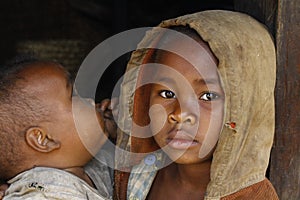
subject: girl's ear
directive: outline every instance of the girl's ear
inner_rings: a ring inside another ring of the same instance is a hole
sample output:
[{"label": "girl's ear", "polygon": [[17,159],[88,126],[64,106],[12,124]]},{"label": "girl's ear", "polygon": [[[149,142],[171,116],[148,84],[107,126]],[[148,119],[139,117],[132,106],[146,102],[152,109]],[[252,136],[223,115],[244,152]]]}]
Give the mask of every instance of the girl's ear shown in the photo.
[{"label": "girl's ear", "polygon": [[28,129],[27,130],[25,134],[25,139],[28,145],[35,150],[43,153],[47,153],[55,150],[60,148],[60,146],[61,146],[59,141],[56,141],[49,136],[45,130],[40,127],[32,127]]}]

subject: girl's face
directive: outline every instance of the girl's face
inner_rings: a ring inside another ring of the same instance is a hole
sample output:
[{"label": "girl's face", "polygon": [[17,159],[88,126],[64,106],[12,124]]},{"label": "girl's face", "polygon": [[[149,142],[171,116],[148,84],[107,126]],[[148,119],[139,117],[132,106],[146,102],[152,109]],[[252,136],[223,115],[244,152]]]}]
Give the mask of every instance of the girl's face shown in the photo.
[{"label": "girl's face", "polygon": [[[216,61],[208,51],[208,47],[195,49],[192,47],[186,47],[184,51],[187,55],[191,55],[188,61],[177,55],[172,53],[163,53],[160,57],[160,62],[163,66],[157,68],[155,76],[155,83],[152,87],[150,97],[150,108],[149,115],[151,120],[150,125],[152,133],[157,143],[167,154],[174,161],[181,164],[192,164],[200,162],[210,158],[215,147],[223,124],[224,104],[224,94],[218,74]],[[179,41],[174,45],[179,45],[180,48],[184,48],[184,43]],[[194,63],[195,67],[190,63]],[[202,46],[207,44],[201,44]]]}]

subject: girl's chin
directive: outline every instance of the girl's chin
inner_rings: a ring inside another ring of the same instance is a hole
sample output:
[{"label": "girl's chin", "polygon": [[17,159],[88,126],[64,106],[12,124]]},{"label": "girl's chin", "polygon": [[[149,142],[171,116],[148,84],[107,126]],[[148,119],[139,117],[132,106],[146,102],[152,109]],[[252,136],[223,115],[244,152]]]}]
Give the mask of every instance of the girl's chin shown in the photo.
[{"label": "girl's chin", "polygon": [[199,154],[194,152],[186,152],[186,150],[177,150],[169,148],[168,149],[164,149],[164,151],[168,156],[171,160],[178,164],[196,164],[201,162],[201,159],[199,158]]}]

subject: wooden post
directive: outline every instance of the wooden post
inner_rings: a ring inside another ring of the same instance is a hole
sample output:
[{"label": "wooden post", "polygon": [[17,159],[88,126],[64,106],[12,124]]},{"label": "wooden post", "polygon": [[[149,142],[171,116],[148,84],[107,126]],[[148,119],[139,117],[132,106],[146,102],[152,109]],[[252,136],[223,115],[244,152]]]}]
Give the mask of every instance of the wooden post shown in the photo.
[{"label": "wooden post", "polygon": [[281,200],[292,200],[300,199],[300,14],[300,0],[279,0],[278,7],[276,39],[277,51],[277,76],[276,99],[276,132],[275,145],[272,153],[270,170],[271,180],[275,186]]},{"label": "wooden post", "polygon": [[270,169],[270,178],[281,200],[293,200],[300,199],[300,110],[300,0],[235,0],[235,10],[248,13],[266,25],[269,29],[275,38],[275,42],[277,49],[277,78],[275,99],[276,101],[276,120],[275,141],[271,156]]}]

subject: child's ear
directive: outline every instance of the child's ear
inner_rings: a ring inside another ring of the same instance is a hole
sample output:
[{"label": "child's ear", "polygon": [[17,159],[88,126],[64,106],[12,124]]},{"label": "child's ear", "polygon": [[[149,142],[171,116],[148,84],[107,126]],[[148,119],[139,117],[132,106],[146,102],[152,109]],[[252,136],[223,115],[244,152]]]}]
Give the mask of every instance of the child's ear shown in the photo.
[{"label": "child's ear", "polygon": [[60,142],[58,141],[56,141],[49,136],[45,130],[40,127],[32,127],[28,129],[27,130],[25,136],[26,141],[29,146],[35,150],[41,152],[45,153],[50,152],[56,149],[59,149],[60,147]]}]

